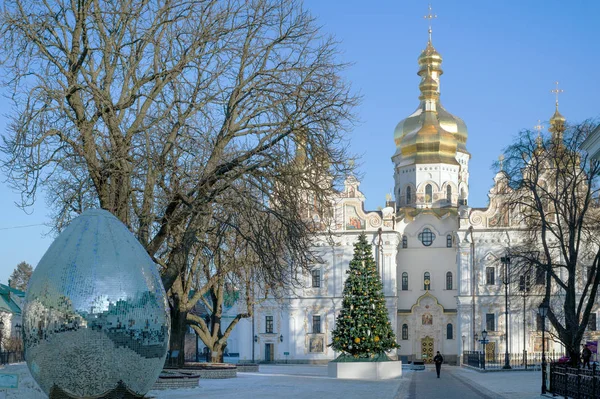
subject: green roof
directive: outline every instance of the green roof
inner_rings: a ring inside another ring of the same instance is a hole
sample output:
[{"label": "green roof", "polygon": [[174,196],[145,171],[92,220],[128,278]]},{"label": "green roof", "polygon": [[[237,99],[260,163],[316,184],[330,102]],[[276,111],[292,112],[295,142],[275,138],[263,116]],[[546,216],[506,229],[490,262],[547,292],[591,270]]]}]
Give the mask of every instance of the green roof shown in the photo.
[{"label": "green roof", "polygon": [[21,313],[21,309],[17,303],[13,299],[16,295],[16,297],[25,298],[25,292],[16,289],[0,283],[0,311],[4,311],[15,314],[20,315]]}]

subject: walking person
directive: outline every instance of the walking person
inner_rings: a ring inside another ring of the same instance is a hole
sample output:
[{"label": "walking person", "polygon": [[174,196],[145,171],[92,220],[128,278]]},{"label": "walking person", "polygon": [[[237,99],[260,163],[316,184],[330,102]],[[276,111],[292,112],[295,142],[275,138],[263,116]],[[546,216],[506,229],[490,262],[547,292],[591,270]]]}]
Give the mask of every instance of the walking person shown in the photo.
[{"label": "walking person", "polygon": [[590,349],[589,349],[587,344],[586,344],[582,352],[583,363],[583,367],[584,369],[587,363],[587,368],[590,369],[590,359],[592,354]]},{"label": "walking person", "polygon": [[440,353],[441,352],[437,351],[436,355],[433,359],[436,368],[437,378],[441,378],[440,377],[441,366],[444,360],[444,359]]}]

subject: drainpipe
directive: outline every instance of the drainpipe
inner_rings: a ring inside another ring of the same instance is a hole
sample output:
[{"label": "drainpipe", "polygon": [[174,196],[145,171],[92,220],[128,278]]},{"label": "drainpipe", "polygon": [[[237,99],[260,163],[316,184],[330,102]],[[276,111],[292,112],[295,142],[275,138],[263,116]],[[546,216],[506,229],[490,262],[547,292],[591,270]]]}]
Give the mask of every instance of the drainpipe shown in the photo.
[{"label": "drainpipe", "polygon": [[469,226],[469,230],[471,237],[471,258],[472,276],[471,280],[472,302],[472,335],[470,340],[473,344],[472,350],[475,350],[474,339],[476,332],[476,328],[475,323],[476,325],[475,298],[475,286],[476,288],[475,279],[475,243],[473,233],[473,226]]}]

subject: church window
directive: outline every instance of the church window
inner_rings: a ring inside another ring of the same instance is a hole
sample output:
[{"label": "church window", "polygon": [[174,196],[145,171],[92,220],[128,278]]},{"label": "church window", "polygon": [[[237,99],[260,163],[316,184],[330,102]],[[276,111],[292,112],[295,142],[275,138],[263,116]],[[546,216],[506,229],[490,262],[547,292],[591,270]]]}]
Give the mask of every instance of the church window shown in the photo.
[{"label": "church window", "polygon": [[486,316],[486,330],[489,331],[496,331],[495,319],[495,315],[492,313],[487,313]]},{"label": "church window", "polygon": [[432,188],[431,184],[427,184],[425,187],[425,202],[427,203],[431,203],[432,201]]},{"label": "church window", "polygon": [[409,185],[406,189],[406,204],[411,204],[412,202],[412,189]]},{"label": "church window", "polygon": [[424,275],[424,290],[430,290],[431,281],[430,274],[429,272],[425,272]]},{"label": "church window", "polygon": [[447,237],[447,247],[450,248],[451,248],[453,243],[452,236],[453,235],[448,234]]},{"label": "church window", "polygon": [[588,325],[587,327],[588,331],[597,331],[596,317],[596,313],[591,312],[589,316]]},{"label": "church window", "polygon": [[536,270],[535,283],[537,285],[544,285],[545,283],[545,272],[544,268],[540,266],[536,266]]},{"label": "church window", "polygon": [[313,315],[312,320],[312,333],[315,334],[321,333],[321,316],[319,315]]},{"label": "church window", "polygon": [[407,272],[403,272],[402,275],[402,290],[408,290],[408,274]]},{"label": "church window", "polygon": [[452,189],[450,185],[447,185],[446,190],[446,199],[448,203],[451,203],[452,201]]},{"label": "church window", "polygon": [[407,324],[403,324],[402,327],[402,340],[408,340],[408,326]]},{"label": "church window", "polygon": [[459,200],[458,205],[462,205],[466,206],[467,204],[466,194],[464,188],[461,188],[460,192],[460,196]]},{"label": "church window", "polygon": [[429,228],[425,228],[421,233],[419,233],[418,237],[422,244],[426,246],[430,246],[435,239],[435,235]]},{"label": "church window", "polygon": [[543,318],[538,314],[540,313],[536,313],[536,330],[538,331],[542,331],[543,322],[544,322]]},{"label": "church window", "polygon": [[265,333],[273,333],[273,316],[266,316],[265,319]]},{"label": "church window", "polygon": [[446,329],[447,327],[447,339],[451,340],[452,338],[453,340],[453,325],[450,323],[448,323]]},{"label": "church window", "polygon": [[452,272],[447,272],[446,277],[446,289],[448,290],[452,290],[453,288],[453,279]]},{"label": "church window", "polygon": [[495,285],[495,268],[493,267],[487,267],[486,270],[486,284],[489,285]]},{"label": "church window", "polygon": [[524,292],[528,292],[530,289],[531,283],[531,279],[529,274],[525,274],[527,275],[521,275],[519,279],[519,291]]},{"label": "church window", "polygon": [[402,248],[407,248],[407,237],[408,236],[404,235],[402,237]]},{"label": "church window", "polygon": [[315,288],[320,288],[321,286],[321,274],[319,269],[317,268],[316,268],[311,271],[312,279],[312,287]]}]

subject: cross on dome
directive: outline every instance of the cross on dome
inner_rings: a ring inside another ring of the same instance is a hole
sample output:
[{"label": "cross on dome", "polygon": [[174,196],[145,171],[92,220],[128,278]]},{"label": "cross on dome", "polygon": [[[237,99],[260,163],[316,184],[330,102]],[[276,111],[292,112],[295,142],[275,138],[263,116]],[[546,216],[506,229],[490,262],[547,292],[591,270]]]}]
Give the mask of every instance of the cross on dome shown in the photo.
[{"label": "cross on dome", "polygon": [[563,89],[559,89],[559,82],[557,81],[554,83],[556,84],[556,88],[550,91],[556,95],[556,106],[558,110],[559,100],[559,94],[563,93],[564,91]]},{"label": "cross on dome", "polygon": [[432,14],[432,9],[431,4],[428,5],[428,9],[429,13],[428,14],[424,16],[424,19],[428,20],[428,26],[429,40],[431,43],[432,33],[432,25],[431,23],[432,19],[436,19],[437,17],[437,15],[436,14]]}]

